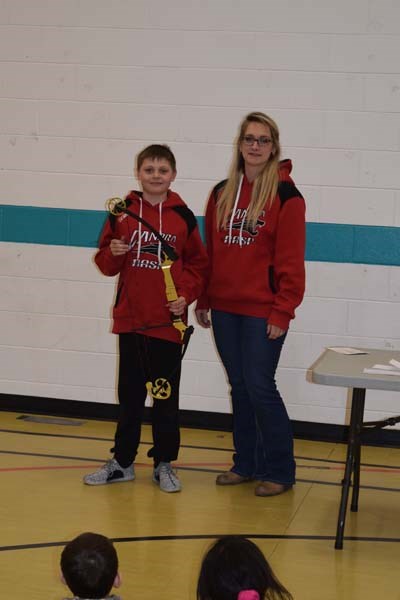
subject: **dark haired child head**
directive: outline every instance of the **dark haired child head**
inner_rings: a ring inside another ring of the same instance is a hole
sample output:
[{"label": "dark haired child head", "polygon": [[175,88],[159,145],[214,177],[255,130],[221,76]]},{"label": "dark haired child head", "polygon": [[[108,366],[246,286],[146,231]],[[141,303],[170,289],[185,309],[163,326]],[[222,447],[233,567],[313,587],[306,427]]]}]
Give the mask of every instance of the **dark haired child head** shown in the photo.
[{"label": "dark haired child head", "polygon": [[211,547],[203,558],[197,589],[197,600],[292,600],[292,596],[277,579],[262,552],[253,542],[241,536],[227,536],[217,540]]},{"label": "dark haired child head", "polygon": [[176,160],[170,148],[166,145],[153,144],[143,149],[138,155],[136,159],[136,179],[140,182],[143,194],[143,198],[154,205],[159,203],[166,199],[170,187],[176,176]]},{"label": "dark haired child head", "polygon": [[119,587],[121,580],[118,571],[118,559],[116,551],[111,541],[103,535],[88,532],[83,533],[67,543],[62,552],[60,563],[63,581],[69,588],[75,597],[85,599],[101,599],[107,597],[113,587]]},{"label": "dark haired child head", "polygon": [[139,172],[143,163],[146,159],[155,160],[164,160],[168,162],[172,170],[172,171],[176,172],[176,160],[174,155],[168,145],[164,144],[153,144],[146,147],[137,155],[136,160],[136,171]]}]

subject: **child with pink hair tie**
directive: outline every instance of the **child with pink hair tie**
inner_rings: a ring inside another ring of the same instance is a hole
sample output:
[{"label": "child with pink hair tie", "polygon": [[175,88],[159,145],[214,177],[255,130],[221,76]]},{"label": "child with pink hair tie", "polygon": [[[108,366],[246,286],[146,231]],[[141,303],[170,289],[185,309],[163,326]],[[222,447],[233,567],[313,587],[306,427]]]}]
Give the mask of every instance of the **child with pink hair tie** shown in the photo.
[{"label": "child with pink hair tie", "polygon": [[212,545],[203,558],[197,588],[197,600],[293,600],[293,596],[280,582],[275,575],[266,559],[258,546],[245,537],[238,535],[221,537]]},{"label": "child with pink hair tie", "polygon": [[260,598],[259,593],[255,590],[243,590],[238,594],[237,599],[240,600],[260,600]]}]

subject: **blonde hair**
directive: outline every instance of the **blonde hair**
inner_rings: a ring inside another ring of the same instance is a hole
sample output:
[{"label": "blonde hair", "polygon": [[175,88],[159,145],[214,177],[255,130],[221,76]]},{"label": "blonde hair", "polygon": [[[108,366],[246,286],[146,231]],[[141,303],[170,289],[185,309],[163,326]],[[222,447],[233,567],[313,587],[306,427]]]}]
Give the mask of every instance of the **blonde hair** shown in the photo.
[{"label": "blonde hair", "polygon": [[232,210],[240,181],[244,168],[244,162],[240,147],[248,125],[252,122],[261,123],[269,128],[272,140],[272,152],[264,168],[254,181],[251,199],[247,214],[247,220],[251,226],[255,226],[256,222],[266,203],[270,207],[274,201],[278,190],[279,176],[278,168],[281,152],[279,140],[279,128],[272,118],[261,112],[252,112],[245,117],[240,125],[239,132],[235,142],[235,151],[228,175],[227,181],[217,201],[216,216],[218,229],[226,227],[229,216]]}]

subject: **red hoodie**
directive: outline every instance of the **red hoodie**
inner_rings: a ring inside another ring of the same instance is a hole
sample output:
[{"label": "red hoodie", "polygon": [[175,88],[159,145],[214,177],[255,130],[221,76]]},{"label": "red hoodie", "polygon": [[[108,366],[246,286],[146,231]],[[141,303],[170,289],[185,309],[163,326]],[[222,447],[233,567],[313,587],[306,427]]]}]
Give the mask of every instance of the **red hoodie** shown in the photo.
[{"label": "red hoodie", "polygon": [[[147,227],[128,215],[123,213],[115,217],[111,215],[106,223],[101,236],[98,251],[95,256],[95,261],[102,273],[108,276],[119,274],[116,298],[113,310],[113,333],[135,332],[180,343],[180,333],[172,326],[171,313],[168,308],[163,274],[160,265],[160,244],[156,237]],[[168,190],[167,200],[154,206],[142,198],[141,192],[131,192],[127,197],[127,208],[150,223],[176,251],[179,257],[172,265],[171,272],[177,291],[178,296],[183,296],[189,306],[203,291],[207,264],[207,255],[200,237],[195,217],[177,193]],[[113,256],[110,249],[111,239],[123,239],[132,247],[124,256]]]},{"label": "red hoodie", "polygon": [[209,199],[206,214],[206,234],[207,248],[210,259],[207,293],[197,303],[197,309],[208,308],[244,315],[266,318],[269,323],[286,330],[297,306],[302,302],[305,286],[305,268],[304,264],[305,242],[305,203],[300,193],[296,188],[290,176],[292,165],[290,160],[280,162],[280,179],[278,195],[270,208],[265,208],[259,217],[256,225],[253,230],[246,221],[247,210],[251,197],[252,185],[244,175],[239,199],[232,222],[227,224],[226,228],[218,231],[216,225],[216,202],[225,182],[222,182],[215,187]]}]

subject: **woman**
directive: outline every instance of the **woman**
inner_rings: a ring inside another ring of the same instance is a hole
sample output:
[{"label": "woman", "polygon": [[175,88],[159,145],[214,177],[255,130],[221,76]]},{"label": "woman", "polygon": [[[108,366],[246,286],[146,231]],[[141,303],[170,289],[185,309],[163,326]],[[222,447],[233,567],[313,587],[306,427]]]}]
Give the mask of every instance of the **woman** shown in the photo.
[{"label": "woman", "polygon": [[270,117],[260,112],[253,112],[246,116],[241,124],[229,177],[214,188],[209,199],[206,214],[206,237],[210,263],[207,292],[197,303],[196,316],[200,326],[210,327],[207,309],[211,309],[212,326],[217,348],[227,373],[231,389],[233,416],[233,438],[235,450],[232,469],[219,475],[216,481],[217,485],[236,485],[252,480],[258,481],[255,491],[256,496],[273,496],[289,490],[295,482],[295,464],[293,452],[293,437],[287,412],[275,383],[275,374],[284,340],[295,309],[303,300],[305,281],[304,257],[305,241],[305,206],[303,198],[290,177],[291,165],[290,160],[280,161],[279,129]]}]

